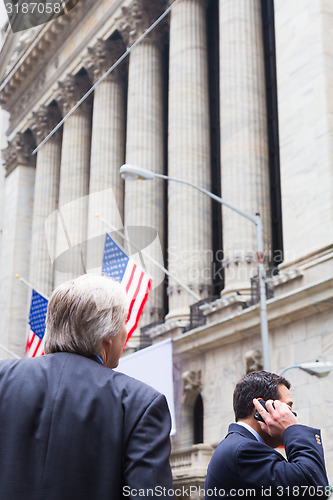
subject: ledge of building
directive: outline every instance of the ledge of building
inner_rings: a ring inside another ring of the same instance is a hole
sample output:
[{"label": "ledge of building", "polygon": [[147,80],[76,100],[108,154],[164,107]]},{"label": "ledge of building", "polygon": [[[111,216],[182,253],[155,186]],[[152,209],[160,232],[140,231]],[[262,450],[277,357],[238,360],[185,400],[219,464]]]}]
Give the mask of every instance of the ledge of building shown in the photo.
[{"label": "ledge of building", "polygon": [[191,482],[205,479],[207,472],[207,468],[215,447],[204,444],[198,444],[190,447],[172,451],[170,458],[170,462],[172,470],[173,479],[175,483],[180,482],[183,484],[187,482]]},{"label": "ledge of building", "polygon": [[329,245],[318,250],[304,255],[303,257],[288,263],[281,264],[279,267],[279,274],[268,280],[270,284],[274,289],[274,296],[277,297],[297,289],[303,286],[309,285],[312,281],[322,279],[333,274],[333,245]]},{"label": "ledge of building", "polygon": [[149,329],[148,334],[154,344],[157,340],[159,342],[168,338],[174,338],[178,336],[183,333],[188,323],[188,319],[180,319],[172,321],[167,321],[157,325]]},{"label": "ledge of building", "polygon": [[[192,357],[193,353],[204,352],[247,338],[260,333],[260,305],[258,304],[241,311],[231,316],[225,317],[192,330],[174,338],[174,352],[185,357]],[[332,308],[333,288],[333,276],[326,279],[315,282],[269,300],[267,304],[269,327],[272,330],[278,327]]]},{"label": "ledge of building", "polygon": [[279,268],[281,272],[288,270],[292,268],[299,268],[304,270],[317,265],[328,260],[332,260],[333,256],[333,244],[321,248],[320,250],[317,250],[304,255],[301,257],[293,261],[288,261],[284,263],[280,264]]}]

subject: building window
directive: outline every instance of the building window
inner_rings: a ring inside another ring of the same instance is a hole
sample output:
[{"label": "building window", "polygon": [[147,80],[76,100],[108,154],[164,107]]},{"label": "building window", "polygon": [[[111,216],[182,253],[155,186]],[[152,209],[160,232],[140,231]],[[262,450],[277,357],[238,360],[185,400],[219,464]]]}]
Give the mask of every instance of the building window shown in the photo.
[{"label": "building window", "polygon": [[195,402],[193,412],[194,435],[194,444],[204,443],[203,442],[203,403],[201,395],[199,394],[196,399]]}]

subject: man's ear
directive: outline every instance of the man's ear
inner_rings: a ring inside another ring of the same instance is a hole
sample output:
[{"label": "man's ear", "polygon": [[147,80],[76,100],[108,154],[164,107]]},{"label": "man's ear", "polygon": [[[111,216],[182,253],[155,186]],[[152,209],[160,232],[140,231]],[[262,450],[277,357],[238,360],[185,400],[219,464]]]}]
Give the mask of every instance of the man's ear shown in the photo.
[{"label": "man's ear", "polygon": [[[251,413],[251,417],[252,415],[253,417],[256,410],[255,406],[253,404],[253,409]],[[260,397],[259,397],[254,398],[258,400],[259,401],[264,399]]]},{"label": "man's ear", "polygon": [[113,342],[113,338],[108,338],[110,339],[103,339],[102,343],[102,347],[105,349],[109,348],[112,344]]}]

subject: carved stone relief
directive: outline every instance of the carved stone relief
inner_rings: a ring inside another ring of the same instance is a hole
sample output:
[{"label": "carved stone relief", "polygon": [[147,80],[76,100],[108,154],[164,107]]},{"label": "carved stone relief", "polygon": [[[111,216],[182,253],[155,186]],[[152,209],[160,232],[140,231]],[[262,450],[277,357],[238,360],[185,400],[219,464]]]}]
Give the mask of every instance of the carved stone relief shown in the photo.
[{"label": "carved stone relief", "polygon": [[[126,50],[124,43],[121,39],[115,40],[107,40],[99,39],[95,47],[88,47],[88,56],[84,61],[84,65],[88,72],[91,79],[95,82],[103,76],[121,56]],[[115,70],[110,73],[109,78],[119,81],[124,77],[124,66],[122,62]]]},{"label": "carved stone relief", "polygon": [[252,351],[248,351],[245,355],[246,369],[246,373],[249,373],[255,371],[259,371],[263,369],[263,363],[262,352],[259,350],[250,350]]},{"label": "carved stone relief", "polygon": [[[90,79],[86,76],[77,75],[73,75],[69,74],[63,82],[59,82],[59,88],[56,94],[56,99],[58,103],[62,110],[63,115],[67,114],[84,95],[89,89],[91,85]],[[80,109],[85,112],[90,105],[91,99],[87,98],[80,106]]]},{"label": "carved stone relief", "polygon": [[20,94],[20,98],[16,100],[15,104],[10,108],[10,119],[11,123],[15,123],[20,117],[26,115],[29,111],[30,106],[33,99],[42,89],[44,85],[46,80],[46,76],[45,72],[42,72],[32,85],[30,85],[26,91]]},{"label": "carved stone relief", "polygon": [[202,388],[201,377],[201,372],[200,370],[198,371],[187,371],[183,372],[182,376],[183,384],[184,384],[183,389],[184,400],[186,400],[194,393],[200,393]]},{"label": "carved stone relief", "polygon": [[30,121],[30,128],[34,136],[38,145],[47,135],[57,124],[61,119],[61,115],[57,106],[45,106],[43,105],[37,112],[33,112]]},{"label": "carved stone relief", "polygon": [[14,139],[8,143],[8,147],[2,151],[3,158],[6,171],[6,176],[8,176],[18,165],[31,167],[35,166],[36,160],[36,156],[32,155],[32,152],[35,146],[35,144],[31,133],[21,133],[21,132],[16,135]]},{"label": "carved stone relief", "polygon": [[[128,44],[129,45],[133,44],[158,18],[164,11],[166,7],[166,3],[165,0],[154,0],[154,3],[150,0],[134,0],[132,4],[128,7],[126,6],[122,8],[122,17],[118,19],[119,29],[122,33]],[[149,34],[149,39],[156,41],[164,34],[161,26],[155,29]]]}]

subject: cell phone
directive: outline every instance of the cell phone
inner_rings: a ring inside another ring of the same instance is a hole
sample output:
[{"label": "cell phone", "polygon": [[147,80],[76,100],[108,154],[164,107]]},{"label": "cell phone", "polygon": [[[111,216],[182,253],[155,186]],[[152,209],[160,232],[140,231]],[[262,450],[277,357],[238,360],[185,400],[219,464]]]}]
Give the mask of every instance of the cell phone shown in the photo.
[{"label": "cell phone", "polygon": [[[257,420],[265,423],[264,419],[262,417],[257,410],[256,410],[254,414],[254,418]],[[267,412],[268,410],[266,408],[266,401],[265,401],[261,399],[260,398],[259,402],[264,408]],[[297,417],[297,413],[291,410],[293,414]],[[273,407],[274,409],[274,405],[273,403]]]}]

